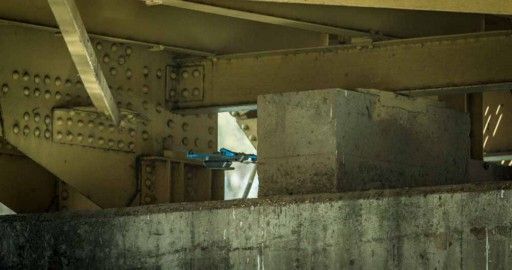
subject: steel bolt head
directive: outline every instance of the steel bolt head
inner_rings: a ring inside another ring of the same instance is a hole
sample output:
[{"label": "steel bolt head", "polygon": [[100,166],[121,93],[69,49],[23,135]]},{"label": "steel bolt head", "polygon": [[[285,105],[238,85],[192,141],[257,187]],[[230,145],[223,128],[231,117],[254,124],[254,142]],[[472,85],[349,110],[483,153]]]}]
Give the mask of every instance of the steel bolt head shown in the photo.
[{"label": "steel bolt head", "polygon": [[98,142],[100,145],[104,144],[104,140],[101,136],[98,140]]},{"label": "steel bolt head", "polygon": [[28,97],[30,94],[30,89],[28,87],[24,87],[23,91],[24,95]]},{"label": "steel bolt head", "polygon": [[198,70],[194,70],[192,74],[194,78],[196,78],[200,76],[200,71]]},{"label": "steel bolt head", "polygon": [[23,129],[23,135],[27,136],[30,132],[30,128],[28,126],[24,126]]},{"label": "steel bolt head", "polygon": [[19,132],[20,130],[18,125],[15,125],[14,124],[13,129],[14,134],[19,134]]},{"label": "steel bolt head", "polygon": [[44,132],[44,135],[46,139],[49,139],[51,137],[51,133],[50,130],[46,129]]},{"label": "steel bolt head", "polygon": [[41,117],[39,113],[35,113],[34,116],[34,120],[37,124],[40,120],[40,116]]},{"label": "steel bolt head", "polygon": [[30,78],[30,76],[28,72],[24,72],[23,76],[23,80],[26,81],[28,81]]},{"label": "steel bolt head", "polygon": [[12,72],[12,78],[15,80],[19,79],[20,75],[18,71],[17,72],[16,70]]},{"label": "steel bolt head", "polygon": [[38,84],[41,82],[41,78],[40,75],[36,75],[38,74],[34,75],[34,81],[37,85]]},{"label": "steel bolt head", "polygon": [[170,78],[174,80],[175,79],[177,78],[177,74],[175,72],[171,72],[170,77]]},{"label": "steel bolt head", "polygon": [[73,123],[73,122],[72,118],[67,118],[66,122],[67,120],[67,125],[71,126]]},{"label": "steel bolt head", "polygon": [[182,89],[181,93],[184,98],[185,96],[185,98],[189,96],[189,92],[188,89],[184,88],[186,89]]},{"label": "steel bolt head", "polygon": [[44,120],[46,125],[49,126],[51,123],[51,119],[49,115],[46,115]]},{"label": "steel bolt head", "polygon": [[56,138],[59,140],[61,140],[63,138],[63,134],[61,132],[57,132],[57,134]]},{"label": "steel bolt head", "polygon": [[58,117],[56,123],[57,121],[57,125],[62,125],[63,123],[63,119],[59,117],[59,119]]},{"label": "steel bolt head", "polygon": [[45,84],[50,84],[51,83],[51,79],[49,75],[45,75],[44,80]]},{"label": "steel bolt head", "polygon": [[189,75],[188,71],[183,71],[181,75],[182,75],[182,78],[186,79],[187,77],[188,79]]},{"label": "steel bolt head", "polygon": [[50,99],[51,97],[51,92],[48,90],[46,90],[44,95],[45,99]]},{"label": "steel bolt head", "polygon": [[77,136],[77,140],[81,142],[83,139],[83,135],[80,133],[78,133]]},{"label": "steel bolt head", "polygon": [[2,91],[3,93],[7,93],[9,90],[9,86],[7,84],[3,84],[2,87]]},{"label": "steel bolt head", "polygon": [[39,88],[35,88],[34,91],[34,96],[38,97],[39,95],[40,97],[41,92]]},{"label": "steel bolt head", "polygon": [[60,92],[56,92],[55,97],[58,101],[59,100],[62,98],[62,94]]},{"label": "steel bolt head", "polygon": [[29,112],[25,112],[23,116],[23,119],[26,121],[30,120],[30,113]]},{"label": "steel bolt head", "polygon": [[78,126],[81,127],[85,124],[84,123],[83,120],[78,120],[77,123]]},{"label": "steel bolt head", "polygon": [[66,139],[69,141],[71,141],[74,137],[72,133],[70,132],[68,132],[66,136]]},{"label": "steel bolt head", "polygon": [[142,137],[145,141],[146,140],[149,138],[149,133],[147,131],[143,131],[142,133]]},{"label": "steel bolt head", "polygon": [[60,77],[56,77],[55,80],[55,84],[56,86],[60,86],[62,83],[62,81]]},{"label": "steel bolt head", "polygon": [[41,132],[39,128],[37,128],[39,127],[35,128],[34,133],[35,137],[40,137]]}]

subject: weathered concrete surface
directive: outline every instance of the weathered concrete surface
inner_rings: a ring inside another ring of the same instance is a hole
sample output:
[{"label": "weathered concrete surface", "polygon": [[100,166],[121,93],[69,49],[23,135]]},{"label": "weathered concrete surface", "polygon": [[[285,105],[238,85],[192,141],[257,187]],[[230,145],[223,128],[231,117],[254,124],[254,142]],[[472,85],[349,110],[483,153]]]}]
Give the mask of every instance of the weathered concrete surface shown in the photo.
[{"label": "weathered concrete surface", "polygon": [[177,204],[116,210],[104,210],[96,212],[6,216],[0,217],[0,268],[45,269],[49,267],[71,269],[113,269],[140,268],[163,269],[422,269],[498,269],[508,269],[512,260],[512,183],[418,188],[406,190],[390,190],[282,197],[244,201]]},{"label": "weathered concrete surface", "polygon": [[438,101],[425,98],[410,98],[383,91],[371,90],[350,91],[336,89],[320,90],[260,96],[258,100],[258,137],[260,142],[258,147],[260,186],[259,195],[301,194],[384,188],[422,186],[463,183],[467,178],[467,163],[469,159],[469,119],[466,114],[445,108]]}]

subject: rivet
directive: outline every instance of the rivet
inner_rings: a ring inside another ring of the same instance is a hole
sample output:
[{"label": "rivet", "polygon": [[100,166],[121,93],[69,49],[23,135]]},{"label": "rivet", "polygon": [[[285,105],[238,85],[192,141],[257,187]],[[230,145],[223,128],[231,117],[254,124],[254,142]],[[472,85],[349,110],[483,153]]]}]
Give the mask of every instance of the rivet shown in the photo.
[{"label": "rivet", "polygon": [[49,75],[45,75],[44,80],[45,84],[50,84],[51,83],[51,79]]},{"label": "rivet", "polygon": [[121,65],[125,64],[126,61],[124,57],[123,56],[119,56],[118,60],[118,64]]},{"label": "rivet", "polygon": [[196,138],[194,141],[194,144],[197,148],[199,145],[199,138]]},{"label": "rivet", "polygon": [[115,76],[117,73],[117,69],[114,67],[113,66],[110,70],[110,74],[113,76]]},{"label": "rivet", "polygon": [[124,148],[124,142],[122,141],[118,141],[118,148]]},{"label": "rivet", "polygon": [[245,130],[249,130],[249,126],[246,124],[242,124],[241,126],[242,130],[247,131]]},{"label": "rivet", "polygon": [[145,180],[145,185],[148,187],[152,186],[151,185],[151,181],[149,178]]},{"label": "rivet", "polygon": [[23,76],[23,80],[26,81],[28,81],[30,78],[30,76],[28,72],[24,72]]},{"label": "rivet", "polygon": [[237,111],[234,111],[229,113],[234,117],[236,117],[240,115],[241,114]]},{"label": "rivet", "polygon": [[144,76],[148,76],[149,74],[149,68],[146,66],[143,67],[143,72]]},{"label": "rivet", "polygon": [[88,141],[89,143],[93,143],[94,141],[94,137],[91,135],[88,136]]},{"label": "rivet", "polygon": [[37,126],[34,131],[34,135],[37,137],[40,137],[41,132],[39,128]]},{"label": "rivet", "polygon": [[170,78],[174,80],[175,79],[177,78],[177,74],[175,72],[171,72],[170,77]]},{"label": "rivet", "polygon": [[199,88],[194,88],[192,92],[193,97],[194,96],[198,96],[200,93],[200,92]]},{"label": "rivet", "polygon": [[189,74],[188,71],[183,71],[181,75],[183,76],[181,77],[185,79],[188,78]]},{"label": "rivet", "polygon": [[162,72],[161,69],[157,69],[156,74],[156,76],[159,80],[162,76]]},{"label": "rivet", "polygon": [[55,80],[55,84],[56,86],[60,86],[62,83],[62,81],[60,77],[56,77]]},{"label": "rivet", "polygon": [[94,127],[94,123],[92,120],[88,122],[88,126],[89,128],[93,128]]},{"label": "rivet", "polygon": [[18,134],[20,130],[18,125],[14,125],[13,128],[13,130],[14,134]]},{"label": "rivet", "polygon": [[131,47],[126,47],[125,49],[125,53],[128,55],[129,55],[133,52],[132,51]]},{"label": "rivet", "polygon": [[182,140],[182,144],[185,146],[189,145],[188,144],[188,138],[186,137],[185,136]]},{"label": "rivet", "polygon": [[78,126],[81,127],[85,124],[84,123],[83,120],[78,120],[77,123]]},{"label": "rivet", "polygon": [[171,119],[170,118],[167,122],[167,126],[170,128],[173,128],[174,124],[174,121]]},{"label": "rivet", "polygon": [[38,97],[39,95],[40,97],[41,92],[39,88],[35,88],[34,91],[34,96]]},{"label": "rivet", "polygon": [[135,137],[136,135],[136,131],[134,129],[130,129],[129,132],[130,137]]},{"label": "rivet", "polygon": [[67,200],[69,198],[69,194],[67,190],[62,190],[61,193],[61,199],[63,200]]},{"label": "rivet", "polygon": [[17,80],[19,77],[20,76],[18,70],[17,72],[16,70],[12,72],[12,78],[15,80]]},{"label": "rivet", "polygon": [[40,75],[36,75],[38,74],[34,75],[34,81],[37,85],[38,84],[41,82],[41,78]]},{"label": "rivet", "polygon": [[119,88],[118,86],[116,90],[119,92],[122,92],[123,89],[122,86],[119,86]]},{"label": "rivet", "polygon": [[101,43],[102,42],[97,42],[96,45],[96,49],[101,50],[103,47]]},{"label": "rivet", "polygon": [[211,140],[209,140],[208,143],[208,148],[212,149],[213,147],[214,149],[214,142]]},{"label": "rivet", "polygon": [[156,107],[157,108],[155,108],[157,113],[161,113],[163,110],[163,108],[161,104],[159,102]]},{"label": "rivet", "polygon": [[73,138],[74,137],[72,133],[70,132],[68,132],[66,138],[68,141],[71,141]]},{"label": "rivet", "polygon": [[66,93],[65,96],[65,100],[69,100],[67,101],[71,100],[72,97],[71,96],[69,93]]},{"label": "rivet", "polygon": [[51,96],[51,92],[48,90],[46,90],[44,95],[45,99],[49,99]]},{"label": "rivet", "polygon": [[127,102],[126,104],[126,108],[129,109],[133,109],[133,104],[131,102]]},{"label": "rivet", "polygon": [[258,138],[254,135],[250,135],[249,138],[250,141],[256,141],[257,139]]},{"label": "rivet", "polygon": [[149,138],[149,133],[147,131],[143,131],[142,133],[142,137],[145,141],[146,140]]},{"label": "rivet", "polygon": [[78,88],[82,88],[83,87],[83,83],[79,80],[75,83],[75,86]]},{"label": "rivet", "polygon": [[26,121],[30,120],[30,114],[31,113],[25,112],[23,116],[24,120]]},{"label": "rivet", "polygon": [[57,125],[62,125],[63,124],[63,120],[60,116],[58,119],[57,117]]},{"label": "rivet", "polygon": [[73,110],[71,110],[68,112],[70,116],[73,116],[77,113]]},{"label": "rivet", "polygon": [[132,73],[131,69],[127,69],[126,71],[126,75],[127,79],[131,79],[132,75]]},{"label": "rivet", "polygon": [[121,107],[122,106],[122,102],[120,101],[119,101],[115,103],[118,105],[116,106]]},{"label": "rivet", "polygon": [[67,125],[71,126],[73,123],[73,122],[72,118],[67,118]]},{"label": "rivet", "polygon": [[104,124],[100,122],[98,125],[98,129],[100,130],[104,130]]},{"label": "rivet", "polygon": [[39,113],[35,113],[34,116],[34,120],[37,124],[40,120],[40,114]]},{"label": "rivet", "polygon": [[113,140],[109,140],[108,143],[109,147],[113,147],[114,145],[114,141]]},{"label": "rivet", "polygon": [[68,78],[65,82],[65,86],[68,87],[69,87],[73,84],[72,83]]},{"label": "rivet", "polygon": [[148,108],[148,102],[147,101],[143,101],[142,104],[144,110],[147,110]]},{"label": "rivet", "polygon": [[28,97],[30,94],[30,89],[28,87],[24,87],[23,91],[24,95]]},{"label": "rivet", "polygon": [[104,144],[104,140],[101,136],[98,140],[98,142],[100,145]]},{"label": "rivet", "polygon": [[189,124],[185,122],[182,124],[182,127],[183,131],[187,131],[189,126]]},{"label": "rivet", "polygon": [[80,133],[78,133],[77,136],[77,140],[81,142],[83,139],[83,135]]},{"label": "rivet", "polygon": [[109,63],[110,62],[110,58],[108,54],[105,54],[103,57],[103,62],[105,63]]},{"label": "rivet", "polygon": [[51,123],[51,119],[49,115],[46,115],[44,120],[46,125],[49,126]]},{"label": "rivet", "polygon": [[133,143],[129,143],[128,147],[129,147],[130,150],[133,150],[135,148],[135,144]]},{"label": "rivet", "polygon": [[9,86],[7,84],[3,84],[2,87],[2,91],[3,93],[7,93],[9,90]]},{"label": "rivet", "polygon": [[189,96],[189,92],[188,89],[184,88],[185,89],[182,89],[181,93],[183,97],[188,97]]},{"label": "rivet", "polygon": [[62,98],[62,94],[61,93],[57,91],[55,95],[55,97],[58,101],[59,100]]},{"label": "rivet", "polygon": [[146,203],[150,203],[152,200],[150,196],[148,195],[146,195],[144,199],[144,200]]},{"label": "rivet", "polygon": [[186,174],[186,178],[188,179],[192,179],[193,175],[191,172],[187,172]]},{"label": "rivet", "polygon": [[170,90],[170,96],[173,97],[176,95],[176,91],[174,90]]},{"label": "rivet", "polygon": [[115,130],[115,126],[111,124],[109,126],[109,130],[110,132],[114,132]]},{"label": "rivet", "polygon": [[49,139],[51,137],[51,133],[50,130],[46,129],[45,128],[44,135],[46,139]]},{"label": "rivet", "polygon": [[199,70],[194,70],[192,74],[194,78],[196,78],[200,76],[200,74]]},{"label": "rivet", "polygon": [[63,138],[63,134],[61,132],[57,132],[57,139],[60,140]]},{"label": "rivet", "polygon": [[145,85],[143,85],[142,90],[144,94],[147,94],[149,91],[149,86]]},{"label": "rivet", "polygon": [[213,127],[209,127],[208,129],[208,133],[211,135],[213,135],[214,131],[215,133],[215,128]]},{"label": "rivet", "polygon": [[152,167],[148,165],[149,166],[145,166],[145,169],[146,173],[152,173],[153,169]]}]

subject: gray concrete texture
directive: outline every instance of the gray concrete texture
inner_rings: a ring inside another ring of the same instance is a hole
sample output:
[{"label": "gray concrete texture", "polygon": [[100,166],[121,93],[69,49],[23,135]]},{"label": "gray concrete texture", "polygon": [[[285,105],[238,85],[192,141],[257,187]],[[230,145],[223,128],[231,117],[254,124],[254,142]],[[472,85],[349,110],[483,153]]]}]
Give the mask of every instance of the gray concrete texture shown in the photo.
[{"label": "gray concrete texture", "polygon": [[390,190],[276,197],[243,201],[191,203],[70,213],[13,215],[0,217],[0,269],[485,269],[508,269],[512,260],[512,183],[415,188],[406,190]]},{"label": "gray concrete texture", "polygon": [[467,178],[467,164],[470,157],[470,121],[466,114],[445,108],[439,101],[429,98],[410,98],[383,91],[373,90],[352,91],[336,89],[328,89],[259,96],[258,101],[258,137],[260,142],[258,148],[259,161],[258,170],[260,177],[260,196],[288,194],[302,194],[383,188],[408,187],[463,183]]}]

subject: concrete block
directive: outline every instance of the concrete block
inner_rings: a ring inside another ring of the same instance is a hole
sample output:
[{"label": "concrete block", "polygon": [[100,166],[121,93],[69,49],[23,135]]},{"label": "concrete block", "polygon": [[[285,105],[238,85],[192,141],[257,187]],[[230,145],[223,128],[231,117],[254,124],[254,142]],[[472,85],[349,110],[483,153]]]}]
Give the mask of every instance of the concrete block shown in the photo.
[{"label": "concrete block", "polygon": [[337,89],[320,90],[260,96],[258,100],[258,132],[259,144],[258,148],[259,162],[260,195],[301,194],[384,188],[405,187],[463,183],[465,178],[470,149],[470,122],[467,114],[445,108],[443,104],[431,98],[410,98],[383,91],[373,90],[352,91]]}]

